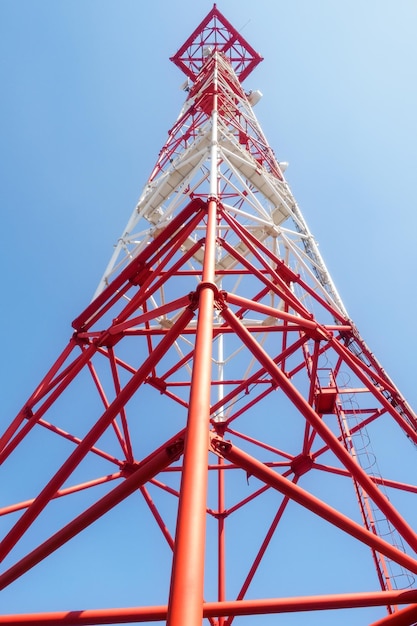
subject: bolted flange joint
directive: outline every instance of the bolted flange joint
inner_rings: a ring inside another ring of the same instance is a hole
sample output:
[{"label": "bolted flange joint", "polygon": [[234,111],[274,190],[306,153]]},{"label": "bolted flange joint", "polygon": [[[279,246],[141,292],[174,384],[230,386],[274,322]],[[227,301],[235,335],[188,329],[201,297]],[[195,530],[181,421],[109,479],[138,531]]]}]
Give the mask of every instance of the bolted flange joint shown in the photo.
[{"label": "bolted flange joint", "polygon": [[201,291],[208,288],[212,290],[214,294],[215,301],[218,302],[220,297],[220,293],[218,288],[216,284],[209,281],[200,282],[195,291],[189,294],[190,302],[189,306],[194,312],[198,307]]},{"label": "bolted flange joint", "polygon": [[181,456],[183,454],[184,448],[184,441],[183,439],[179,439],[173,443],[166,448],[166,451],[169,458],[173,461],[178,460]]},{"label": "bolted flange joint", "polygon": [[228,451],[230,450],[232,446],[231,442],[216,438],[212,438],[211,443],[211,445],[213,449],[218,455],[223,456],[227,455]]},{"label": "bolted flange joint", "polygon": [[140,467],[140,463],[138,462],[132,461],[134,462],[125,461],[121,467],[121,475],[125,478],[129,477],[131,475]]},{"label": "bolted flange joint", "polygon": [[32,408],[28,406],[25,406],[22,412],[23,412],[24,418],[28,420],[32,419],[34,416],[34,414]]},{"label": "bolted flange joint", "polygon": [[72,338],[75,343],[80,346],[90,345],[91,342],[89,337],[87,335],[83,335],[84,332],[87,332],[82,328],[73,332]]}]

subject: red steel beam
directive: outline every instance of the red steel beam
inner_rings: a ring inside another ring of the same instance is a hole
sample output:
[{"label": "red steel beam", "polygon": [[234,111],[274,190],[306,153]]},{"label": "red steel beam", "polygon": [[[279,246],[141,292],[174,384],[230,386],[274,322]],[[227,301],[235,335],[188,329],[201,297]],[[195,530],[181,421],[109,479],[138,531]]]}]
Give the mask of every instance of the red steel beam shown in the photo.
[{"label": "red steel beam", "polygon": [[225,240],[221,240],[221,244],[225,251],[227,252],[245,267],[267,287],[280,298],[289,302],[292,308],[299,313],[302,318],[308,317],[308,312],[298,299],[294,296],[272,268],[269,268],[270,270],[269,274],[267,274],[252,264],[250,260],[240,253],[231,245]]},{"label": "red steel beam", "polygon": [[[28,433],[33,428],[37,422],[50,407],[82,369],[93,355],[97,349],[95,345],[90,345],[86,350],[81,353],[67,369],[67,375],[63,378],[58,386],[46,399],[44,403],[36,411],[36,413],[28,417],[27,411],[30,415],[33,406],[36,402],[33,396],[31,402],[26,404],[20,412],[20,420],[28,419],[27,423],[15,434],[13,439],[0,451],[0,465],[5,460]],[[16,424],[19,416],[16,417]]]},{"label": "red steel beam", "polygon": [[[313,354],[310,353],[307,344],[304,344],[303,349],[306,362],[306,370],[310,379],[310,385],[308,397],[308,403],[313,406],[317,383],[317,374],[320,346],[320,342],[315,340]],[[305,455],[310,454],[313,443],[315,438],[315,434],[310,423],[306,421],[304,429],[303,445],[302,452]]]},{"label": "red steel beam", "polygon": [[[261,368],[248,378],[241,381],[237,387],[230,392],[221,400],[212,406],[212,412],[214,415],[216,411],[224,405],[235,398],[239,394],[245,391],[256,381],[261,377],[265,375],[265,368]],[[306,341],[306,337],[302,336],[295,343],[288,347],[285,351],[281,353],[274,359],[274,363],[279,363],[299,349]]]},{"label": "red steel beam", "polygon": [[161,531],[169,546],[173,550],[174,548],[174,540],[169,531],[162,517],[154,503],[148,491],[145,486],[141,486],[140,490],[153,516]]},{"label": "red steel beam", "polygon": [[239,418],[242,415],[251,408],[257,404],[263,399],[273,392],[275,389],[269,380],[268,384],[266,381],[264,382],[270,386],[257,395],[252,397],[252,399],[246,403],[238,410],[231,414],[229,413],[226,421],[227,425]]},{"label": "red steel beam", "polygon": [[240,509],[244,506],[258,497],[270,489],[270,485],[265,485],[243,499],[236,503],[227,510],[227,514],[228,516]]},{"label": "red steel beam", "polygon": [[[413,442],[417,445],[417,432],[414,425],[404,419],[400,413],[396,411],[391,401],[385,397],[380,389],[377,385],[369,385],[369,377],[380,383],[383,388],[387,389],[390,395],[394,400],[397,399],[398,393],[391,382],[385,378],[381,371],[375,371],[370,368],[347,348],[334,338],[331,342],[336,352],[348,363],[352,370],[367,387],[370,391],[405,432]],[[397,403],[404,402],[400,396]]]},{"label": "red steel beam", "polygon": [[251,250],[251,246],[247,242],[251,242],[254,251],[263,265],[269,269],[269,265],[263,260],[269,258],[275,266],[272,274],[280,280],[278,281],[283,281],[282,274],[286,277],[283,284],[290,283],[297,283],[316,301],[328,311],[333,317],[343,324],[348,324],[350,333],[352,330],[352,326],[349,322],[337,309],[333,307],[297,274],[280,259],[252,233],[236,220],[230,213],[223,211],[223,216],[242,241],[244,241]]},{"label": "red steel beam", "polygon": [[[281,503],[276,514],[264,539],[256,557],[242,586],[237,596],[237,600],[243,599],[250,585],[264,555],[280,521],[290,499],[286,496]],[[227,626],[232,624],[234,616],[232,616],[227,622]]]},{"label": "red steel beam", "polygon": [[[88,489],[118,479],[122,478],[122,472],[116,472],[116,473],[79,484],[57,491],[53,499],[62,497]],[[33,502],[35,498],[27,500],[0,508],[0,517],[29,507]]]},{"label": "red steel beam", "polygon": [[[398,611],[381,619],[373,623],[369,626],[414,626],[417,621],[417,604],[413,604],[408,607]],[[399,604],[397,601],[395,604]]]},{"label": "red steel beam", "polygon": [[36,565],[125,499],[146,482],[165,468],[180,456],[183,450],[183,439],[177,435],[141,462],[130,476],[90,507],[7,570],[0,577],[0,590],[3,589]]},{"label": "red steel beam", "polygon": [[[268,316],[287,321],[296,325],[296,328],[301,328],[311,330],[316,330],[320,325],[314,320],[310,318],[306,319],[280,310],[276,308],[245,298],[229,292],[224,294],[225,300],[229,303],[239,306],[245,310],[252,310]],[[292,330],[292,327],[288,325],[288,330]]]},{"label": "red steel beam", "polygon": [[[296,597],[216,602],[204,602],[203,607],[203,618],[225,616],[244,616],[268,614],[295,613],[299,612],[372,607],[390,604],[405,604],[417,602],[417,590],[398,590],[392,591],[367,592]],[[20,614],[0,616],[0,626],[86,626],[108,624],[120,624],[165,621],[167,617],[167,605],[108,609],[97,609],[28,614]],[[410,626],[411,622],[385,622],[379,621],[370,626]]]},{"label": "red steel beam", "polygon": [[133,261],[126,266],[122,271],[88,306],[72,323],[73,328],[77,331],[88,329],[94,321],[103,315],[113,303],[119,299],[127,289],[131,287],[133,281],[142,267],[146,264],[151,256],[171,237],[175,236],[178,230],[184,228],[184,225],[194,212],[202,214],[205,204],[201,199],[194,199],[176,216],[169,222],[166,226]]},{"label": "red steel beam", "polygon": [[[218,511],[217,515],[218,533],[218,561],[217,565],[218,571],[218,601],[224,601],[226,597],[226,541],[225,532],[226,534],[225,519],[226,515],[225,510],[225,480],[224,471],[218,471],[217,482],[218,480]],[[219,456],[218,459],[218,467],[223,469],[224,463],[224,459]],[[224,626],[225,623],[224,616],[219,617],[218,626]]]},{"label": "red steel beam", "polygon": [[[386,488],[390,488],[417,494],[417,486],[410,484],[397,481],[389,479],[385,477],[379,476],[372,476],[371,478],[376,484],[384,486]],[[318,463],[314,461],[314,455],[312,455],[313,459],[313,468],[317,470],[335,474],[346,477],[351,477],[348,471],[344,469]]]},{"label": "red steel beam", "polygon": [[188,305],[190,301],[189,295],[186,295],[158,307],[158,308],[149,310],[138,316],[127,320],[121,323],[116,323],[109,328],[110,335],[117,334],[131,328],[136,325],[142,324],[148,321],[153,320],[157,317],[163,316],[173,311],[184,307]]},{"label": "red steel beam", "polygon": [[[253,333],[280,333],[284,335],[288,335],[290,330],[292,333],[299,332],[305,332],[305,328],[301,324],[297,326],[283,323],[282,325],[248,325],[247,328]],[[124,336],[152,336],[165,335],[168,329],[157,327],[148,327],[150,328],[129,329],[124,331]],[[218,326],[213,328],[213,337],[222,334],[233,334],[232,330],[224,326]],[[93,339],[98,338],[102,333],[97,331],[89,333],[80,333],[79,338]],[[341,329],[334,326],[324,325],[321,327],[326,331],[330,332]],[[184,330],[183,335],[195,335],[195,328],[192,327]],[[303,364],[297,368],[301,369],[305,366]],[[305,341],[311,337],[307,336]],[[347,330],[349,328],[343,327]]]},{"label": "red steel beam", "polygon": [[273,453],[287,459],[286,465],[290,465],[290,464],[295,458],[293,454],[290,454],[284,451],[255,438],[228,427],[226,432],[231,434],[242,439]]},{"label": "red steel beam", "polygon": [[[126,461],[133,463],[134,461],[134,454],[127,420],[125,407],[122,407],[120,411],[120,418],[123,432],[123,436],[119,429],[115,420],[113,420],[113,427],[120,444],[122,450],[126,457]],[[111,371],[113,379],[114,388],[117,396],[121,392],[122,386],[120,382],[119,373],[116,363],[113,347],[109,347],[108,351]],[[96,386],[101,390],[102,386],[95,370],[91,364],[90,368],[92,372],[94,379],[97,380]],[[101,393],[105,399],[105,407],[108,408],[108,402],[103,388]]]},{"label": "red steel beam", "polygon": [[216,453],[220,454],[230,462],[239,466],[249,474],[254,476],[307,509],[311,511],[370,547],[395,561],[413,573],[417,573],[417,560],[411,557],[382,539],[377,535],[367,530],[360,525],[278,473],[261,462],[229,442],[213,437],[212,446]]},{"label": "red steel beam", "polygon": [[230,309],[226,307],[222,309],[222,316],[226,320],[243,342],[270,374],[279,386],[309,423],[310,423],[336,456],[358,482],[411,547],[417,552],[417,536],[415,532],[398,512],[388,499],[379,489],[358,463],[349,453],[304,397],[296,388],[287,376],[256,341]]},{"label": "red steel beam", "polygon": [[71,338],[68,344],[54,364],[50,369],[28,401],[29,406],[35,398],[36,399],[43,387],[53,380],[63,365],[66,361],[73,348],[78,344],[74,338]]},{"label": "red steel beam", "polygon": [[19,519],[0,544],[0,559],[3,559],[20,539],[78,465],[105,431],[115,417],[144,381],[153,367],[166,352],[181,333],[182,329],[187,325],[194,315],[194,310],[190,306],[182,314],[174,324],[167,335],[165,335],[152,354],[148,357],[108,408],[104,412],[74,451],[70,455],[58,471],[40,493],[31,505]]},{"label": "red steel beam", "polygon": [[[77,445],[82,441],[82,439],[58,427],[53,424],[42,419],[37,420],[38,425],[71,442]],[[114,464],[120,468],[124,461],[116,457],[111,455],[104,451],[96,447],[91,447],[90,452]]]},{"label": "red steel beam", "polygon": [[[268,264],[267,257],[275,264],[279,261],[274,254],[265,246],[251,233],[243,226],[227,211],[223,211],[222,215],[225,221],[229,224],[231,228],[238,236],[264,269],[270,272],[270,277],[276,286],[281,289],[284,295],[284,300],[294,306],[295,310],[298,311],[303,319],[307,318],[312,315],[292,292],[287,281],[283,279],[281,275],[272,267]],[[286,275],[292,271],[285,266]],[[255,267],[251,264],[253,269]]]},{"label": "red steel beam", "polygon": [[[181,257],[172,267],[165,271],[163,275],[160,274],[168,263],[173,260],[181,245],[194,230],[203,217],[204,213],[201,208],[188,223],[184,223],[179,231],[167,242],[161,241],[159,250],[150,258],[142,269],[145,270],[144,275],[138,281],[138,276],[133,276],[131,281],[135,284],[140,284],[140,288],[120,313],[114,323],[125,321],[130,315],[135,313],[144,304],[149,300],[150,296],[160,289],[163,284],[168,281],[173,274],[173,267],[180,266],[186,263],[186,256],[181,255]],[[202,245],[197,241],[195,245],[197,249]]]},{"label": "red steel beam", "polygon": [[202,279],[198,288],[199,302],[193,369],[190,388],[190,398],[187,422],[184,458],[172,571],[167,626],[197,626],[201,624],[203,611],[205,537],[206,527],[207,473],[209,438],[211,374],[214,298],[217,291],[214,282],[216,239],[216,225],[217,201],[211,198],[208,204],[207,226]]}]

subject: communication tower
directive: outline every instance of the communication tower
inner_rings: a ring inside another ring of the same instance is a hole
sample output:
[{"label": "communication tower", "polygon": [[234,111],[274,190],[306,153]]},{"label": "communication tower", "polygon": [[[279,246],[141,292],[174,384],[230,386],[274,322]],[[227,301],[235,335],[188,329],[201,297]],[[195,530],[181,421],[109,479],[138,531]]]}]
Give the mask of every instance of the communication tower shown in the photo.
[{"label": "communication tower", "polygon": [[[91,302],[74,321],[69,343],[1,437],[0,456],[6,489],[2,492],[1,593],[34,585],[45,591],[45,610],[10,614],[0,617],[0,624],[113,624],[163,621],[172,626],[229,626],[253,615],[251,624],[333,624],[347,613],[349,624],[408,625],[417,622],[416,482],[411,482],[407,454],[412,460],[417,440],[417,418],[361,337],[349,317],[284,175],[286,163],[278,162],[253,111],[261,92],[248,90],[243,84],[262,58],[215,6],[171,59],[185,75],[185,101]],[[60,577],[63,587],[76,591],[102,577],[106,565],[109,569],[101,589],[102,606],[63,606],[61,611],[49,610],[48,579]],[[26,467],[27,450],[41,450],[36,467]],[[114,604],[114,589],[135,590],[119,604]]]}]

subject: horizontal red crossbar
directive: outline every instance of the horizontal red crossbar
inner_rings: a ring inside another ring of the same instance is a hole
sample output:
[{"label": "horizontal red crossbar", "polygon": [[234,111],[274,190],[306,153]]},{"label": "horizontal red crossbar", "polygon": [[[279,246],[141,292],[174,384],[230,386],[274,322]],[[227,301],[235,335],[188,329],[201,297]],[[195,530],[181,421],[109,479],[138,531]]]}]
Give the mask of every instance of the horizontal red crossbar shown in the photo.
[{"label": "horizontal red crossbar", "polygon": [[[311,611],[368,607],[377,606],[408,604],[417,602],[417,590],[401,591],[402,590],[390,591],[368,592],[285,598],[213,602],[204,602],[203,607],[203,617],[238,616],[275,613],[291,613]],[[28,614],[0,616],[0,625],[18,626],[41,625],[54,626],[69,625],[80,626],[104,624],[121,624],[131,622],[137,623],[155,621],[165,621],[167,617],[167,606],[162,605],[156,606],[78,611]]]}]

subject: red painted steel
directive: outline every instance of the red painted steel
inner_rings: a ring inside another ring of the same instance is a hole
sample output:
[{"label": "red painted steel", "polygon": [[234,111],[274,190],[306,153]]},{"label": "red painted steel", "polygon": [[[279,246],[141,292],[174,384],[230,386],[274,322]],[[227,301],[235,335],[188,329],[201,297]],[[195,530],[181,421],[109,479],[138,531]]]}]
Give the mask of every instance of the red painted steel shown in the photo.
[{"label": "red painted steel", "polygon": [[249,475],[254,475],[279,491],[333,524],[382,553],[395,559],[413,572],[417,574],[417,560],[408,556],[356,523],[296,485],[241,450],[225,441],[213,439],[212,444],[217,453],[221,454],[228,460],[247,471]]},{"label": "red painted steel", "polygon": [[414,626],[416,622],[417,618],[417,603],[412,605],[373,623],[369,626]]},{"label": "red painted steel", "polygon": [[234,68],[237,75],[242,82],[258,64],[262,58],[224,16],[214,4],[213,8],[171,59],[191,80],[196,80],[205,61],[204,48],[210,47],[226,55]]},{"label": "red painted steel", "polygon": [[155,475],[161,471],[170,463],[179,458],[183,451],[183,439],[178,435],[137,466],[125,480],[88,509],[68,524],[7,571],[0,575],[0,590],[8,585],[48,556],[77,534],[86,528],[122,501]]},{"label": "red painted steel", "polygon": [[[217,512],[218,524],[218,601],[221,602],[225,601],[226,597],[226,541],[225,534],[226,530],[225,523],[225,488],[224,471],[220,471],[224,468],[224,462],[222,457],[218,457],[219,472],[218,473],[218,508]],[[225,621],[222,615],[219,619],[219,626],[223,626]]]},{"label": "red painted steel", "polygon": [[[231,616],[243,616],[300,612],[367,607],[383,606],[388,603],[408,603],[417,601],[417,590],[404,591],[338,594],[323,596],[311,596],[292,598],[229,601],[223,602],[204,602],[203,607],[203,617]],[[167,616],[167,606],[148,606],[141,607],[95,610],[72,611],[26,615],[8,615],[0,618],[0,625],[26,626],[43,624],[51,626],[58,626],[71,624],[75,626],[83,626],[99,624],[120,624],[132,622],[136,623],[165,621]],[[408,622],[402,621],[395,621],[395,616],[391,616],[385,621],[375,622],[369,626],[384,626],[390,624],[397,626],[411,626],[410,618],[415,610],[414,606],[404,610],[404,614],[408,612]]]},{"label": "red painted steel", "polygon": [[157,362],[168,346],[173,343],[194,314],[192,308],[187,308],[170,331],[163,339],[159,345],[139,369],[101,418],[94,426],[52,479],[28,508],[12,529],[3,540],[0,549],[0,558],[3,559],[30,526],[57,491],[96,442],[113,419],[115,415],[130,398],[143,382],[155,362]]},{"label": "red painted steel", "polygon": [[203,613],[205,534],[205,515],[207,502],[208,429],[210,417],[210,402],[213,312],[214,296],[217,289],[214,283],[215,259],[215,235],[217,203],[214,199],[208,202],[208,219],[202,279],[199,288],[199,309],[193,371],[190,388],[190,400],[185,443],[184,458],[178,514],[171,582],[169,607],[167,621],[168,626],[181,626],[185,623],[196,624],[201,622]]},{"label": "red painted steel", "polygon": [[[0,439],[0,462],[7,486],[0,510],[2,524],[0,588],[25,595],[25,585],[50,593],[47,581],[38,581],[39,566],[57,576],[52,560],[84,535],[96,546],[95,526],[123,503],[125,528],[117,530],[119,544],[129,541],[129,562],[123,570],[111,542],[100,546],[112,563],[107,574],[108,605],[119,584],[132,590],[132,608],[76,609],[70,611],[17,613],[19,606],[10,608],[0,624],[93,624],[165,621],[171,626],[199,626],[205,619],[213,626],[229,626],[243,616],[293,613],[301,623],[309,623],[313,611],[322,611],[323,624],[338,621],[330,611],[375,607],[373,626],[415,624],[417,597],[413,575],[417,574],[416,485],[406,467],[414,467],[412,442],[417,443],[417,418],[348,318],[273,153],[253,113],[250,97],[241,84],[262,59],[215,6],[171,59],[189,78],[185,105],[169,134],[127,229],[115,248],[121,253],[105,275],[100,292],[74,321],[69,343]],[[83,554],[76,573],[60,561],[59,577],[83,578]],[[382,453],[382,471],[374,460],[371,439]],[[398,434],[406,436],[397,457],[393,458]],[[37,462],[28,467],[28,451],[36,451]],[[348,578],[349,563],[358,573]],[[129,524],[136,528],[127,540]],[[140,559],[134,551],[140,541]]]},{"label": "red painted steel", "polygon": [[[57,491],[53,499],[66,496],[66,495],[74,493],[105,483],[122,478],[122,472],[117,472],[117,473],[77,485]],[[34,502],[34,498],[30,500],[23,501],[10,506],[1,508],[0,511],[0,516],[9,514],[29,507]]]},{"label": "red painted steel", "polygon": [[386,515],[400,530],[410,546],[417,550],[417,535],[413,529],[406,524],[402,517],[390,503],[386,497],[378,490],[373,482],[343,447],[339,443],[332,433],[304,398],[295,388],[273,361],[253,339],[251,335],[228,308],[224,308],[222,312],[223,316],[235,330],[237,335],[249,346],[258,359],[271,374],[276,382],[291,399],[301,412],[326,442],[340,460],[350,471],[355,478],[373,498],[380,508]]}]

